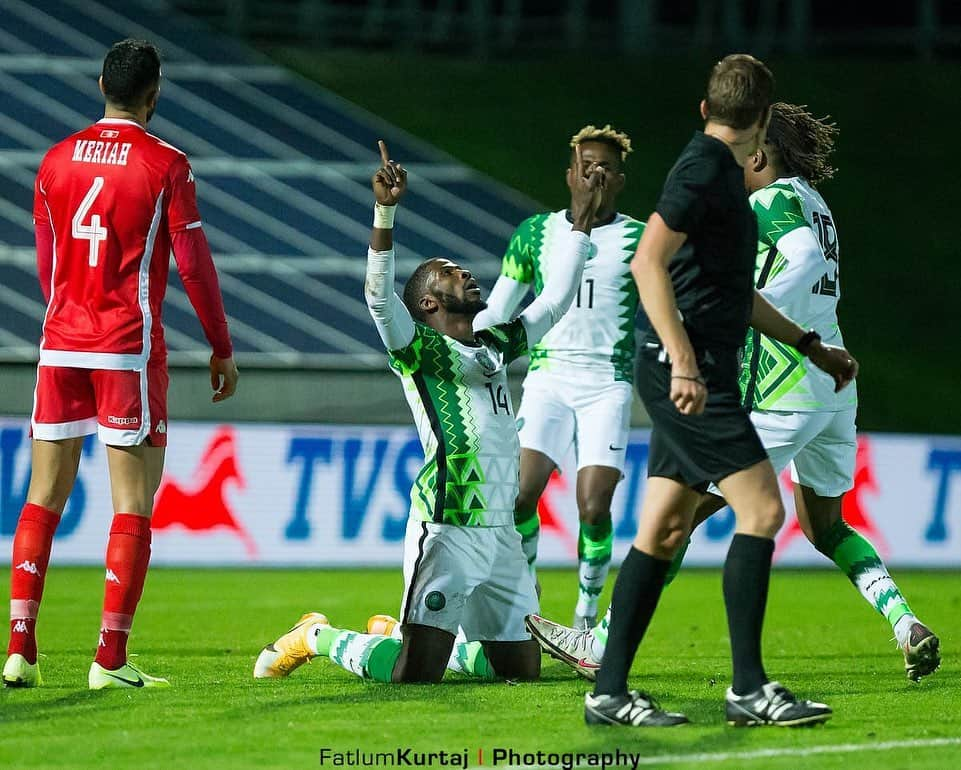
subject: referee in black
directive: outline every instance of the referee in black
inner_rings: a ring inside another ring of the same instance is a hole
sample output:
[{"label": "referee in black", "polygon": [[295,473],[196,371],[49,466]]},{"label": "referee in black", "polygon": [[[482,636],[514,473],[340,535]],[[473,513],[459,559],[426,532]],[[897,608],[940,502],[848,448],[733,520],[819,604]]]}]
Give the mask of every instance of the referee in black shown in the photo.
[{"label": "referee in black", "polygon": [[638,352],[636,383],[653,425],[646,486],[636,541],[624,560],[614,588],[609,638],[593,692],[585,698],[585,720],[590,724],[661,726],[687,723],[685,715],[661,710],[648,694],[628,690],[627,677],[636,652],[657,605],[670,561],[690,531],[694,510],[710,482],[716,483],[736,514],[737,527],[724,565],[723,588],[732,649],[733,683],[726,695],[727,722],[736,725],[801,725],[825,721],[832,713],[827,705],[799,699],[765,674],[761,653],[761,635],[774,542],[785,516],[773,468],[741,402],[738,384],[739,354],[749,326],[794,347],[835,378],[839,390],[857,374],[857,363],[845,349],[822,345],[818,336],[790,322],[753,289],[758,226],[745,189],[743,166],[764,139],[774,87],[774,77],[764,64],[750,55],[734,54],[714,65],[700,110],[706,126],[691,139],[669,174],[655,212],[651,215],[631,267],[651,328]]}]

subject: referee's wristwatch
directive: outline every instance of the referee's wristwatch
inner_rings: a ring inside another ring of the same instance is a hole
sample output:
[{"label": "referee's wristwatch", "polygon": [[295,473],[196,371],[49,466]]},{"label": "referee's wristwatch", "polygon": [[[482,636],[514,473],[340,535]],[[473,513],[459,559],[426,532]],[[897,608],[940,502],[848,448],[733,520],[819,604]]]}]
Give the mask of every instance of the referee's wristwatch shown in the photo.
[{"label": "referee's wristwatch", "polygon": [[820,342],[822,338],[813,328],[805,332],[794,346],[803,356],[807,356],[811,346],[816,342]]}]

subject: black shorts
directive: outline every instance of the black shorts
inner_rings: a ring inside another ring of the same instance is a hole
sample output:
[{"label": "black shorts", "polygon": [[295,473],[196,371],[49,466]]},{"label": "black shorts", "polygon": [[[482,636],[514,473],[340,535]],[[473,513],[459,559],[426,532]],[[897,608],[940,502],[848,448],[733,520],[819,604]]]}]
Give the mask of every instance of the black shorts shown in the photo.
[{"label": "black shorts", "polygon": [[697,356],[700,372],[707,382],[708,396],[705,411],[697,416],[682,415],[670,399],[671,364],[658,360],[661,348],[650,348],[642,345],[638,352],[636,368],[637,390],[653,423],[648,460],[648,475],[675,479],[703,494],[709,484],[767,459],[767,454],[746,411],[742,406],[738,378],[740,368],[737,349],[698,351]]}]

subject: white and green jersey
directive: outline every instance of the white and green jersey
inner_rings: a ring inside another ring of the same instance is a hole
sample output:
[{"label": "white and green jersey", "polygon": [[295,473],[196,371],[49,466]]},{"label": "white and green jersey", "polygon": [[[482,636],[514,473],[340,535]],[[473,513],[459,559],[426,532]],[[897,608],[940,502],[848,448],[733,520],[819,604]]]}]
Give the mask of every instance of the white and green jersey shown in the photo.
[{"label": "white and green jersey", "polygon": [[503,324],[490,323],[474,331],[473,344],[466,344],[416,321],[394,290],[394,250],[368,250],[364,298],[388,354],[391,369],[401,378],[425,454],[425,463],[411,490],[411,518],[442,524],[513,527],[513,510],[518,488],[520,446],[506,375],[506,365],[526,353],[561,319],[572,301],[592,245],[586,234],[569,228],[556,256],[558,272],[535,301],[514,320]]},{"label": "white and green jersey", "polygon": [[[839,246],[834,218],[821,195],[802,177],[781,178],[752,194],[750,200],[758,221],[759,240],[755,276],[755,286],[780,311],[805,329],[814,328],[826,344],[843,345],[837,314],[840,297]],[[802,411],[839,411],[857,404],[857,393],[853,385],[836,394],[834,380],[814,366],[794,348],[751,330],[748,334],[741,377],[741,385],[745,406],[751,409],[791,412]]]},{"label": "white and green jersey", "polygon": [[[584,376],[593,381],[600,379],[632,382],[635,350],[635,317],[638,306],[638,293],[629,267],[645,225],[629,216],[618,214],[610,224],[593,227],[590,235],[593,251],[585,265],[582,279],[573,303],[563,317],[530,352],[530,370],[563,370],[567,375]],[[552,270],[552,256],[561,246],[561,240],[572,227],[565,211],[533,215],[515,230],[503,259],[501,276],[540,293]],[[513,311],[526,291],[522,290],[512,298],[514,305],[507,314]]]},{"label": "white and green jersey", "polygon": [[505,366],[527,352],[527,337],[521,318],[477,333],[478,346],[466,345],[423,324],[415,324],[413,340],[401,349],[389,351],[389,364],[401,379],[427,461],[415,480],[411,493],[411,516],[420,520],[464,526],[492,526],[513,525],[513,509],[518,490],[519,444]]}]

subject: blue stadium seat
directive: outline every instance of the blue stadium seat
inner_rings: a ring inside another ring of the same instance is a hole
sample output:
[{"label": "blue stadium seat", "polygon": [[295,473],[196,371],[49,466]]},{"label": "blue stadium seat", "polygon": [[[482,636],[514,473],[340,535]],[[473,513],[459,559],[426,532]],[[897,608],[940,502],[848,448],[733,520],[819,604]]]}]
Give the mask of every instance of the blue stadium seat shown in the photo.
[{"label": "blue stadium seat", "polygon": [[[63,0],[35,5],[17,0],[0,0],[0,90],[5,94],[0,103],[0,361],[34,361],[44,305],[36,281],[31,217],[33,177],[44,152],[52,143],[96,120],[103,110],[96,81],[105,49],[113,42],[129,35],[149,37],[165,51],[164,87],[151,131],[189,153],[197,177],[201,211],[218,266],[238,354],[245,362],[281,366],[383,366],[380,344],[362,298],[363,269],[370,222],[369,177],[377,163],[376,140],[383,137],[412,172],[414,187],[398,220],[399,276],[426,256],[445,255],[467,262],[489,286],[497,274],[499,258],[515,225],[538,206],[379,118],[272,64],[236,43],[218,37],[192,19],[124,0]],[[201,355],[207,347],[177,275],[173,270],[164,315],[172,358]]]}]

